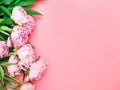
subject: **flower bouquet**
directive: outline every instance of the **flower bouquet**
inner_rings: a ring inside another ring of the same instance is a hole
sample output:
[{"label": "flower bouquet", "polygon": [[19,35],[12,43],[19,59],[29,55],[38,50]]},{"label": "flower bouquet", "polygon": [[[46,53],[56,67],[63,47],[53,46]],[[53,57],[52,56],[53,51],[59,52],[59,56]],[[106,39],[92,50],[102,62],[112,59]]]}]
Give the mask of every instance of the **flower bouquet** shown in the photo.
[{"label": "flower bouquet", "polygon": [[[11,90],[35,90],[35,87],[32,82],[33,80],[37,80],[41,79],[43,74],[46,69],[47,65],[44,60],[40,59],[40,57],[39,56],[36,60],[35,57],[34,52],[34,48],[32,44],[30,44],[29,39],[32,34],[32,32],[35,28],[36,24],[35,25],[35,21],[32,15],[43,15],[37,11],[25,7],[33,4],[38,0],[0,0],[0,90],[6,90],[11,88]],[[21,75],[23,79],[24,80],[20,80],[16,79],[16,76],[20,75]]]}]

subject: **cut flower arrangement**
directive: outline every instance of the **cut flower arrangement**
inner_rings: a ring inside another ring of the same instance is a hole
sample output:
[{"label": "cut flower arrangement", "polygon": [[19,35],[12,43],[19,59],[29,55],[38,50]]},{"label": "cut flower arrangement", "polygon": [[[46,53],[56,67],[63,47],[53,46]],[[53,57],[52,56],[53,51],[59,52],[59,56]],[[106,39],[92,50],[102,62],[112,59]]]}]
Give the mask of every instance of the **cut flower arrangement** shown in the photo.
[{"label": "cut flower arrangement", "polygon": [[[32,81],[41,79],[47,67],[47,65],[44,60],[39,57],[36,60],[34,53],[34,49],[33,45],[29,42],[29,39],[32,34],[32,32],[35,28],[36,24],[33,16],[31,15],[43,15],[38,12],[29,8],[25,7],[33,4],[38,0],[0,0],[0,90],[10,90],[35,90],[35,87]],[[22,80],[20,80],[16,79],[16,75],[17,77],[18,75],[22,76]]]}]

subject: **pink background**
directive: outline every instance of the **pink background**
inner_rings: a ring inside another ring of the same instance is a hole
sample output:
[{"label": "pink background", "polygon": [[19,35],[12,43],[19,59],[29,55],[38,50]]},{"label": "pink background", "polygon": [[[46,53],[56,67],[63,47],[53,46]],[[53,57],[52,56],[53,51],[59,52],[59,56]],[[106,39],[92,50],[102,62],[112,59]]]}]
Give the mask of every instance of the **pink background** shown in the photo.
[{"label": "pink background", "polygon": [[42,80],[36,83],[37,90],[120,90],[120,1],[118,0],[39,0],[32,8],[41,12],[45,16],[36,18],[37,24],[37,28],[31,38],[31,42],[36,46],[35,52],[36,51],[37,56],[39,55],[49,63],[49,66],[46,74]]}]

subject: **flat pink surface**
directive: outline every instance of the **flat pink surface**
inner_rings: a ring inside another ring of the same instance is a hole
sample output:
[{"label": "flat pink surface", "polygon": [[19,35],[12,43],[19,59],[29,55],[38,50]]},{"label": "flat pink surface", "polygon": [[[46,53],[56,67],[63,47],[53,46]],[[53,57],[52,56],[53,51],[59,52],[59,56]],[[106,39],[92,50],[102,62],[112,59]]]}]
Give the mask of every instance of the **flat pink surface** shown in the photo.
[{"label": "flat pink surface", "polygon": [[37,90],[120,90],[120,1],[118,0],[43,0],[39,0],[32,8],[41,12],[45,16],[41,17],[37,17],[36,19],[37,23],[37,28],[31,38],[31,42],[36,46],[36,52],[37,56],[39,55],[49,63],[49,66],[46,74],[42,80],[38,82],[34,82],[36,83]]}]

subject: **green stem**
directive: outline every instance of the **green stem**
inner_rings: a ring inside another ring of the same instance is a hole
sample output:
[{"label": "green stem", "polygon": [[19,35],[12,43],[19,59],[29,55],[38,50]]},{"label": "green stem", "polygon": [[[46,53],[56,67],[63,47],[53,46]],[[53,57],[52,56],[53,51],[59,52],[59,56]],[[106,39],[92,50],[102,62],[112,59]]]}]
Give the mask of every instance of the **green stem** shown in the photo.
[{"label": "green stem", "polygon": [[14,52],[9,52],[8,56],[14,55]]},{"label": "green stem", "polygon": [[5,75],[5,76],[17,82],[21,85],[25,84],[23,83],[25,82],[22,82],[6,74]]}]

